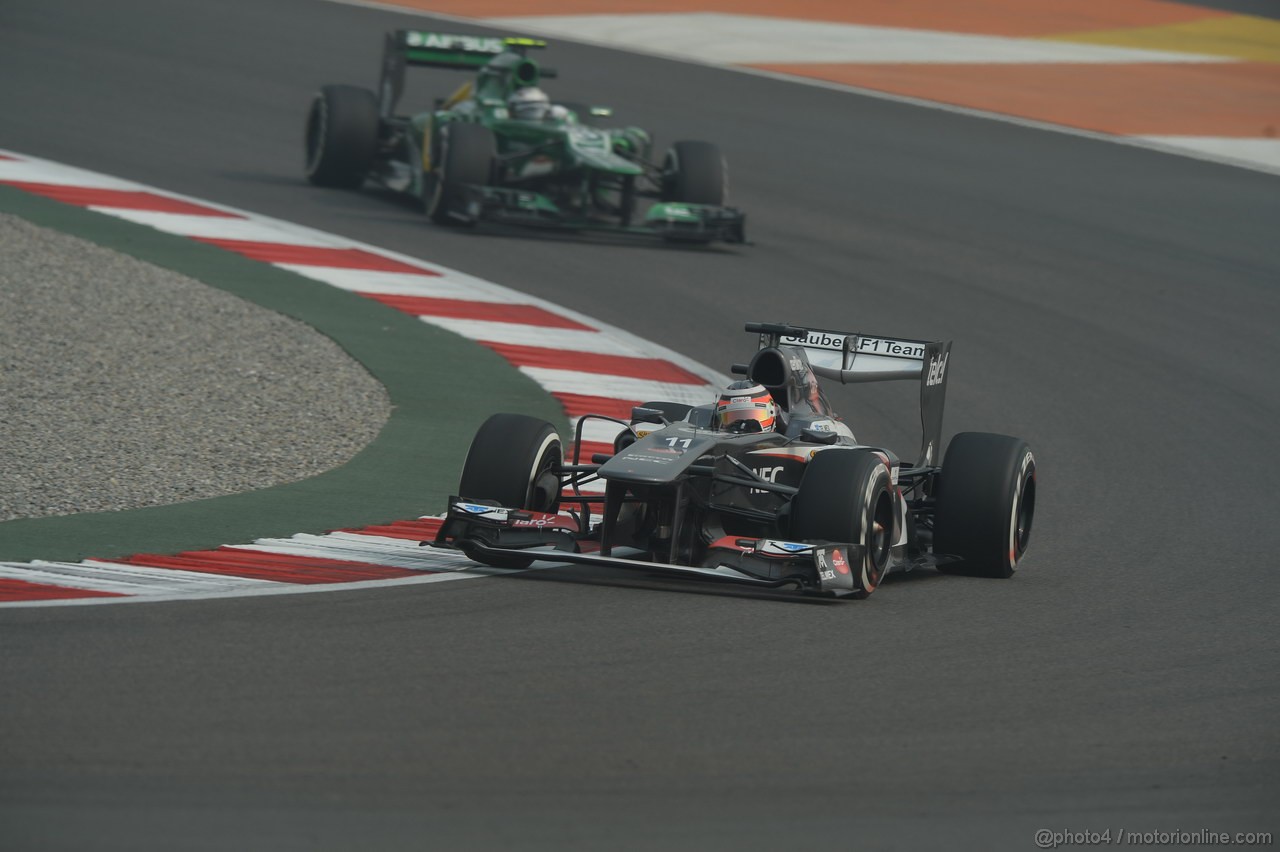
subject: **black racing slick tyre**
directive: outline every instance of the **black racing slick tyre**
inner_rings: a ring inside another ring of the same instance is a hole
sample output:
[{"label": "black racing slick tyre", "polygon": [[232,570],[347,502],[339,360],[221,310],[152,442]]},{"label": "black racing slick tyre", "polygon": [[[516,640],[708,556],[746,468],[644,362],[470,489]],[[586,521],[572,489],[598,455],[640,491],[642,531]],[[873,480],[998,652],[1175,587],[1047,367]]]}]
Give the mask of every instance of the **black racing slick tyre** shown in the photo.
[{"label": "black racing slick tyre", "polygon": [[558,477],[549,471],[562,463],[563,455],[561,440],[553,426],[546,421],[520,414],[503,413],[490,416],[476,433],[465,461],[459,485],[459,496],[470,501],[491,501],[505,507],[553,513],[558,507],[560,490]]},{"label": "black racing slick tyre", "polygon": [[1034,456],[1026,443],[1019,438],[987,433],[959,433],[949,443],[937,484],[933,550],[939,556],[955,556],[959,561],[942,564],[942,572],[1006,579],[1013,575],[1028,546],[1035,506],[1036,468]]},{"label": "black racing slick tyre", "polygon": [[663,166],[662,201],[720,206],[726,203],[728,186],[727,169],[724,159],[718,147],[713,144],[699,141],[683,141],[674,143],[665,156]]},{"label": "black racing slick tyre", "polygon": [[[476,433],[464,464],[458,494],[463,500],[497,504],[504,507],[551,513],[557,512],[560,496],[560,479],[551,470],[562,463],[563,453],[561,441],[554,427],[546,421],[520,414],[503,413],[490,416]],[[531,564],[533,560],[517,556],[485,556],[477,554],[471,557],[497,568],[524,568]]]},{"label": "black racing slick tyre", "polygon": [[888,570],[894,536],[894,503],[891,471],[887,459],[882,454],[861,450],[832,449],[818,452],[808,464],[797,493],[791,502],[790,536],[797,541],[823,541],[861,545],[863,552],[861,563],[854,566],[855,597],[865,598],[875,590]]},{"label": "black racing slick tyre", "polygon": [[373,92],[362,88],[344,85],[326,85],[317,92],[309,109],[305,131],[305,174],[313,185],[340,188],[359,188],[373,164],[377,148],[379,121],[377,100]]},{"label": "black racing slick tyre", "polygon": [[488,185],[491,181],[494,160],[497,152],[495,136],[491,130],[476,123],[451,122],[440,129],[439,159],[433,177],[423,183],[431,190],[424,200],[427,213],[435,224],[474,224],[475,220],[462,209],[466,197],[465,186],[470,185]]}]

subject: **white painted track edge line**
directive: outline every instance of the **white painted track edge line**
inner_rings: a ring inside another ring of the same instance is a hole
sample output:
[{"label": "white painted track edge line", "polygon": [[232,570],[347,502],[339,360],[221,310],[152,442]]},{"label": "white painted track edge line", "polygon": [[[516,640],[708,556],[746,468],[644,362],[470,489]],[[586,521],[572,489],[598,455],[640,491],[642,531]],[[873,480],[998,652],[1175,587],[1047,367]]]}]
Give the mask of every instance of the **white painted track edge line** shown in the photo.
[{"label": "white painted track edge line", "polygon": [[344,583],[282,584],[269,588],[240,589],[223,592],[194,592],[187,594],[125,595],[120,596],[0,602],[1,609],[61,606],[90,606],[108,604],[157,603],[190,601],[199,602],[220,599],[236,599],[282,595],[350,591],[398,586],[408,586],[457,580],[475,580],[548,569],[572,567],[570,563],[551,563],[520,569],[500,569],[472,563],[462,570],[391,579],[362,580]]},{"label": "white painted track edge line", "polygon": [[[729,380],[727,376],[655,342],[645,340],[622,329],[600,321],[577,311],[485,279],[492,287],[492,293],[509,297],[512,304],[533,305],[596,329],[599,333],[616,338],[656,358],[666,358],[715,385],[725,385]],[[468,273],[439,265],[412,256],[261,214],[167,191],[160,188],[134,181],[129,181],[141,189],[160,195],[253,219],[284,231],[308,236],[321,242],[323,246],[361,249],[423,269],[470,277]],[[79,168],[0,147],[0,153],[9,153],[21,160],[73,169]],[[104,207],[97,211],[105,215],[114,215],[113,208]]]},{"label": "white painted track edge line", "polygon": [[[777,81],[810,86],[974,118],[1001,122],[1030,129],[1119,144],[1161,153],[1280,176],[1280,168],[1191,149],[1153,142],[1137,136],[1114,135],[1012,115],[891,93],[823,80],[792,75],[744,66],[715,63],[692,58],[676,57],[636,47],[624,48],[614,44],[563,35],[554,31],[529,28],[528,33],[593,47],[646,56],[663,60],[761,77]],[[323,0],[330,3],[431,18],[499,30],[505,29],[482,18],[472,18],[413,9],[373,0]]]}]

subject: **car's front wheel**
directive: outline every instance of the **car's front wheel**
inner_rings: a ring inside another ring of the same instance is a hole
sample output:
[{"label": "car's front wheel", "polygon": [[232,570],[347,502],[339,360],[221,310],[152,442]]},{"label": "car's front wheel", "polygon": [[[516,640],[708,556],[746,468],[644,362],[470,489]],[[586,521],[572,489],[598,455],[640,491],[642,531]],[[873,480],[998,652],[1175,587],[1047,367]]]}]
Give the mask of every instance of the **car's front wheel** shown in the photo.
[{"label": "car's front wheel", "polygon": [[856,598],[865,598],[875,590],[888,570],[894,537],[894,505],[891,472],[886,458],[878,453],[862,450],[829,449],[818,452],[808,464],[798,490],[791,503],[790,535],[798,541],[823,541],[860,545],[863,559],[852,567]]},{"label": "car's front wheel", "polygon": [[[558,510],[561,482],[554,470],[562,464],[563,452],[561,440],[554,427],[548,422],[521,414],[503,413],[490,416],[476,433],[464,464],[459,486],[459,495],[463,500],[496,504],[504,507],[551,513]],[[533,560],[514,556],[488,557],[476,556],[479,560],[496,567],[511,568],[527,567]]]},{"label": "car's front wheel", "polygon": [[726,202],[728,186],[727,168],[723,155],[715,144],[697,141],[682,141],[674,143],[665,155],[662,171],[662,200],[692,204],[723,206]]},{"label": "car's front wheel", "polygon": [[376,96],[367,89],[345,85],[325,85],[314,97],[308,112],[305,130],[305,173],[310,182],[318,186],[345,188],[359,188],[371,168],[376,154],[379,118]]},{"label": "car's front wheel", "polygon": [[1023,439],[988,433],[959,433],[949,443],[937,485],[933,548],[936,555],[953,557],[954,561],[939,566],[945,572],[999,578],[1012,577],[1028,545],[1035,508],[1036,464],[1032,453]]},{"label": "car's front wheel", "polygon": [[480,124],[465,122],[452,122],[442,127],[438,162],[435,172],[424,180],[424,206],[432,221],[438,224],[474,224],[475,220],[462,207],[467,195],[466,186],[490,184],[496,150],[496,139],[492,131]]},{"label": "car's front wheel", "polygon": [[459,485],[459,496],[472,501],[490,500],[504,507],[554,513],[559,503],[559,480],[550,470],[561,464],[563,458],[561,441],[554,427],[548,422],[525,415],[504,413],[490,416],[476,433],[465,461]]}]

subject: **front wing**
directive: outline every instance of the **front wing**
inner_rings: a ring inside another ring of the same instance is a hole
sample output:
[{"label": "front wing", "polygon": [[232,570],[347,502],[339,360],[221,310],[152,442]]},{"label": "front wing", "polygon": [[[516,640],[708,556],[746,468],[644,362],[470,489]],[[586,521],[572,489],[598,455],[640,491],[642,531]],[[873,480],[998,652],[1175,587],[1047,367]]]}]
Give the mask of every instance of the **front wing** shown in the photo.
[{"label": "front wing", "polygon": [[457,549],[480,563],[498,558],[594,565],[766,588],[793,587],[806,594],[839,597],[854,595],[858,590],[850,566],[860,564],[864,555],[860,545],[836,543],[804,543],[742,537],[725,537],[711,544],[702,565],[678,565],[600,553],[591,533],[581,531],[575,518],[466,502],[452,497],[448,514],[435,539],[421,544]]},{"label": "front wing", "polygon": [[734,208],[669,202],[654,205],[646,212],[642,224],[632,225],[567,215],[545,196],[535,192],[507,187],[471,185],[465,187],[465,196],[451,215],[468,222],[489,222],[580,231],[594,231],[660,237],[667,240],[700,243],[719,241],[730,243],[745,243],[745,214]]}]

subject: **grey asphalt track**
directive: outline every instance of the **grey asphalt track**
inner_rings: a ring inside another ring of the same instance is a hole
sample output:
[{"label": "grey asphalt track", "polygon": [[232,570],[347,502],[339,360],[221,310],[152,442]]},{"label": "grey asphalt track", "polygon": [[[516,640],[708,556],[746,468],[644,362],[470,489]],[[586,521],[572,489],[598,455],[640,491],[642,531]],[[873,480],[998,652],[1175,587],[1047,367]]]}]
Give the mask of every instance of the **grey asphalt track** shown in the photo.
[{"label": "grey asphalt track", "polygon": [[[323,82],[374,83],[382,30],[424,19],[315,1],[11,0],[0,6],[0,145],[337,232],[474,273],[574,307],[723,368],[751,351],[743,321],[776,319],[955,341],[946,429],[1008,432],[1028,438],[1040,461],[1039,514],[1026,567],[1010,582],[919,575],[888,582],[866,603],[825,605],[570,569],[436,586],[242,600],[0,612],[0,847],[7,849],[622,849],[1033,848],[1035,830],[1276,830],[1280,791],[1280,653],[1275,480],[1280,351],[1280,178],[1160,153],[723,71],[562,44],[546,57],[562,71],[554,95],[615,106],[619,119],[653,129],[661,145],[680,138],[718,140],[732,165],[733,200],[747,211],[755,247],[696,251],[433,229],[410,207],[383,196],[315,190],[300,181],[301,118],[310,93]],[[909,388],[834,393],[861,438],[911,451],[917,436]],[[441,71],[414,88],[425,101],[458,81]]]},{"label": "grey asphalt track", "polygon": [[1174,0],[1181,5],[1195,7],[1216,9],[1215,10],[1275,19],[1280,18],[1280,8],[1274,0],[1200,0],[1200,2],[1190,2],[1190,0]]}]

